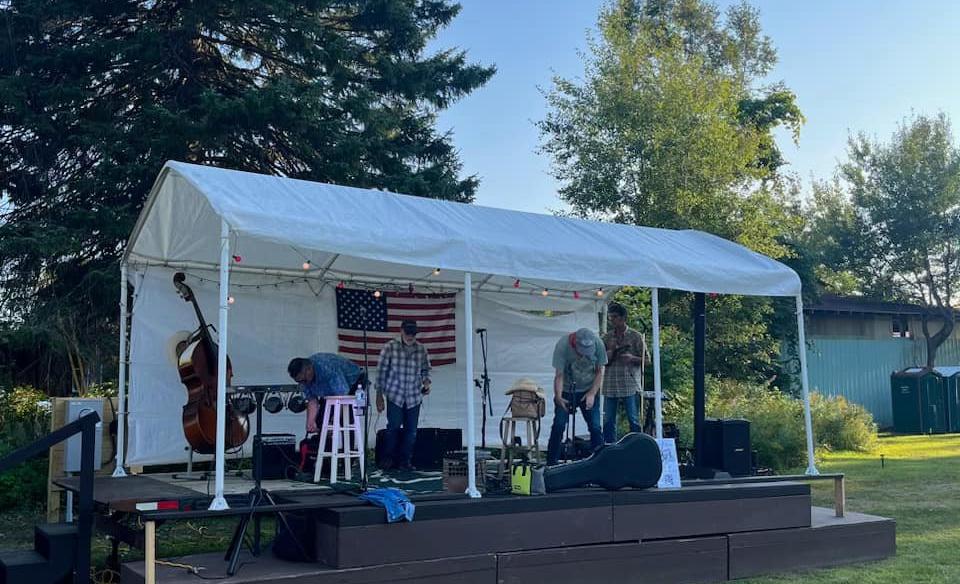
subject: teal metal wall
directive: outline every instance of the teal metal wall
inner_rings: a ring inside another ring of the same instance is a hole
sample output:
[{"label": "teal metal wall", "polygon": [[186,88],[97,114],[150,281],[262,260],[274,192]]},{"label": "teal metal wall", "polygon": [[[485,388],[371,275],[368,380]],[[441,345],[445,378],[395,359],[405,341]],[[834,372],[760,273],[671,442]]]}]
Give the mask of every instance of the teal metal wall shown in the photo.
[{"label": "teal metal wall", "polygon": [[[890,376],[893,371],[926,363],[926,348],[923,339],[902,339],[894,338],[878,340],[866,339],[815,337],[810,339],[807,351],[810,388],[826,395],[841,395],[849,401],[862,405],[871,412],[880,427],[888,427],[893,425],[890,390]],[[960,365],[960,340],[951,337],[939,348],[936,361],[938,366]]]}]

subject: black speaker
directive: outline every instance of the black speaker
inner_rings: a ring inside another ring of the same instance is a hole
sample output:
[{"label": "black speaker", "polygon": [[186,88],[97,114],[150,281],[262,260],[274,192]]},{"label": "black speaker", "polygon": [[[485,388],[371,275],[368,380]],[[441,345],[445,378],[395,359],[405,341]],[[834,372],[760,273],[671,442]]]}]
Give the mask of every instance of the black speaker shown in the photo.
[{"label": "black speaker", "polygon": [[296,452],[296,440],[294,434],[263,434],[254,437],[253,446],[253,475],[255,480],[270,480],[290,478],[295,474],[300,462]]},{"label": "black speaker", "polygon": [[[442,470],[443,459],[445,455],[463,449],[462,434],[462,429],[424,428],[418,428],[416,441],[411,462],[418,470]],[[377,466],[382,466],[386,458],[385,446],[386,430],[381,428],[376,434],[375,458]]]},{"label": "black speaker", "polygon": [[704,465],[711,468],[725,471],[732,476],[749,476],[752,471],[752,455],[750,443],[750,426],[749,421],[741,419],[706,419],[704,426]]}]

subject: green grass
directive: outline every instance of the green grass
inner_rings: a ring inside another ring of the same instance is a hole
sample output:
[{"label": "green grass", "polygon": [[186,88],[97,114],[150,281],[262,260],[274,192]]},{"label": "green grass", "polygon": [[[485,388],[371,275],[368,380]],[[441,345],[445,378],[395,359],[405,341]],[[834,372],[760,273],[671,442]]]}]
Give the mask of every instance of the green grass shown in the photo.
[{"label": "green grass", "polygon": [[[818,468],[823,472],[845,472],[847,479],[847,510],[894,518],[897,523],[897,552],[894,558],[879,562],[779,576],[742,580],[743,584],[828,583],[884,584],[891,583],[960,583],[960,453],[960,435],[881,437],[877,451],[867,454],[845,452],[828,454]],[[832,507],[832,483],[814,483],[814,504]],[[881,454],[886,461],[881,466]]]}]

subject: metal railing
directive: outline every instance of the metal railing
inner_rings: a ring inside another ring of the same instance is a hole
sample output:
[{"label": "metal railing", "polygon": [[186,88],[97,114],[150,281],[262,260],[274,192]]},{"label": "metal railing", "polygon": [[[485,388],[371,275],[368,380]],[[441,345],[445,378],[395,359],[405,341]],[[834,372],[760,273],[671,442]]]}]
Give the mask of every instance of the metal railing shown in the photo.
[{"label": "metal railing", "polygon": [[79,500],[78,534],[74,568],[74,583],[79,584],[90,584],[91,545],[93,522],[93,493],[96,426],[100,421],[99,413],[93,412],[85,415],[27,446],[14,451],[0,461],[0,474],[26,461],[47,451],[53,446],[68,439],[77,434],[81,434],[81,462]]}]

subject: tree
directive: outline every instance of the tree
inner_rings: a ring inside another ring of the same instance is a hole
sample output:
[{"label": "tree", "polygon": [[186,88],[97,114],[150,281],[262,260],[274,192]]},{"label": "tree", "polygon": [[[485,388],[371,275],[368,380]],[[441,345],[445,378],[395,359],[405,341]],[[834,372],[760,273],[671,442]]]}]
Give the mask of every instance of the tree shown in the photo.
[{"label": "tree", "polygon": [[460,10],[445,0],[235,1],[111,0],[93,3],[58,0],[9,0],[0,4],[0,204],[0,283],[7,301],[1,309],[67,347],[96,347],[113,338],[118,255],[159,168],[171,159],[468,202],[477,187],[477,177],[460,178],[461,164],[448,136],[434,131],[435,113],[485,83],[494,69],[468,63],[464,52],[448,50],[426,55],[426,42]]},{"label": "tree", "polygon": [[[561,183],[560,194],[576,215],[639,225],[680,229],[694,228],[714,233],[776,258],[789,258],[801,226],[795,184],[781,173],[784,162],[773,138],[773,129],[783,125],[797,135],[803,120],[793,94],[783,84],[760,85],[777,60],[771,40],[762,34],[757,11],[745,3],[730,7],[722,19],[716,6],[703,0],[616,0],[607,5],[600,15],[597,36],[591,40],[583,82],[557,78],[546,96],[550,112],[540,124],[544,152],[552,158],[554,175]],[[707,362],[714,374],[767,379],[777,370],[778,341],[770,337],[766,323],[773,318],[770,299],[722,298],[708,302],[710,348],[716,349]],[[689,295],[671,294],[664,308],[665,322],[690,330]]]},{"label": "tree", "polygon": [[819,220],[815,223],[821,231],[839,239],[834,265],[856,275],[863,294],[876,297],[915,303],[923,306],[922,329],[927,349],[926,366],[934,367],[938,348],[951,334],[956,324],[956,315],[953,306],[958,300],[958,285],[954,282],[960,274],[960,150],[955,143],[950,122],[946,115],[929,116],[918,115],[905,119],[886,144],[861,134],[850,138],[848,160],[840,166],[840,172],[849,189],[849,200],[838,196],[819,202]]}]

